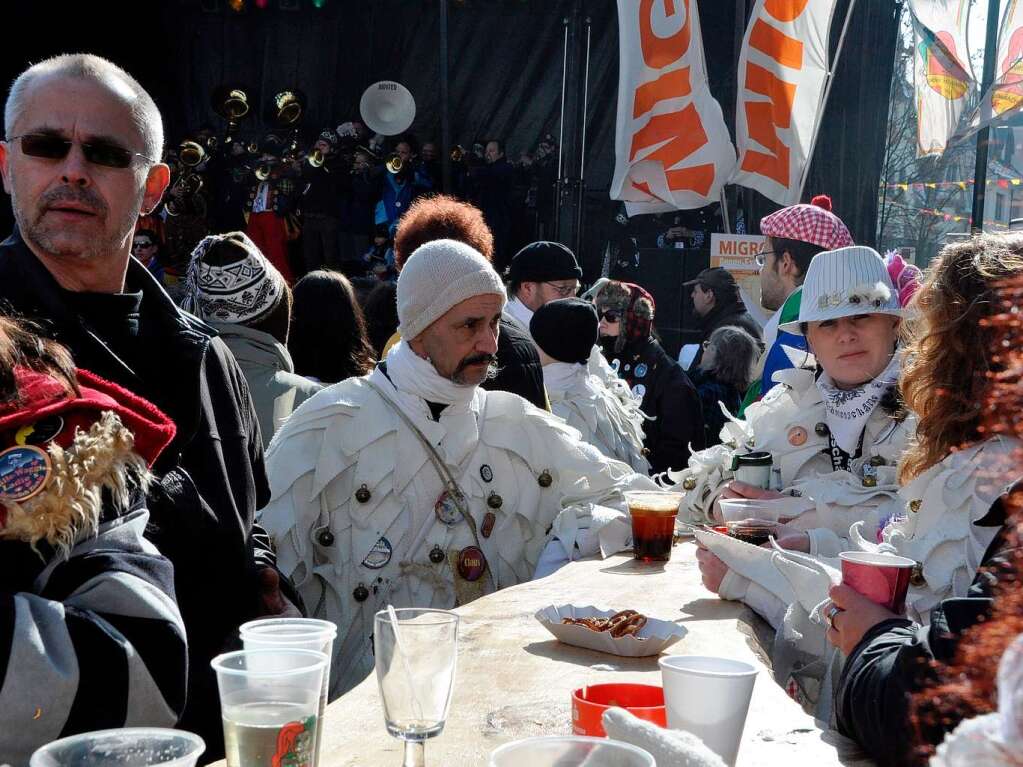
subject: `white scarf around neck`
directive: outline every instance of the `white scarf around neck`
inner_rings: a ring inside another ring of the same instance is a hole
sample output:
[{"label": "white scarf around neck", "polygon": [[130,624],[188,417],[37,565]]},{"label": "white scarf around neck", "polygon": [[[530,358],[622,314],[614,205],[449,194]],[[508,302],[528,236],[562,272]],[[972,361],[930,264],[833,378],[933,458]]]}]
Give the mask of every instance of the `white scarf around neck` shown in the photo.
[{"label": "white scarf around neck", "polygon": [[430,361],[422,358],[415,353],[403,339],[391,348],[386,357],[386,368],[388,376],[398,390],[417,396],[429,402],[447,405],[469,405],[478,389],[476,385],[466,386],[457,384],[441,376]]},{"label": "white scarf around neck", "polygon": [[529,334],[530,328],[530,323],[534,312],[522,303],[516,296],[509,300],[505,306],[506,312],[521,325],[527,334]]},{"label": "white scarf around neck", "polygon": [[549,392],[560,392],[567,391],[581,377],[587,375],[586,366],[575,363],[556,362],[543,366],[544,385]]},{"label": "white scarf around neck", "polygon": [[901,354],[897,351],[892,357],[884,371],[872,380],[863,385],[853,389],[839,389],[826,372],[819,376],[816,383],[824,399],[825,411],[825,420],[838,447],[851,456],[855,454],[867,422],[890,388],[897,382],[901,369]]}]

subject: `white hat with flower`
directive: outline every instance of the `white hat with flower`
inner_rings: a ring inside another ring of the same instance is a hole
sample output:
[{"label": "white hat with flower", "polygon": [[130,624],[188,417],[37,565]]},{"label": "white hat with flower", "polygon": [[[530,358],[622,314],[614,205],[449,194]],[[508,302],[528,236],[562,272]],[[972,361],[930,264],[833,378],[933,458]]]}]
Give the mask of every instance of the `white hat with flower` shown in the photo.
[{"label": "white hat with flower", "polygon": [[798,320],[780,325],[779,330],[802,336],[801,323],[818,322],[865,314],[884,314],[903,316],[900,301],[884,261],[878,252],[867,246],[856,245],[818,253],[811,261],[803,284]]}]

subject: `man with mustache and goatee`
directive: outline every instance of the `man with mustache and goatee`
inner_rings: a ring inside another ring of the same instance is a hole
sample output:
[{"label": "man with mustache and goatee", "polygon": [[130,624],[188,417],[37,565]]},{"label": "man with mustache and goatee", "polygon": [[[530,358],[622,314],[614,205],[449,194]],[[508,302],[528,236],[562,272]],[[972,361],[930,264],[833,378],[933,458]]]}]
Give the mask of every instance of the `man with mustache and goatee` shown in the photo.
[{"label": "man with mustache and goatee", "polygon": [[269,497],[259,429],[244,377],[228,348],[210,327],[177,308],[145,267],[129,256],[136,219],[156,207],[168,183],[169,168],[160,161],[164,133],[160,114],[150,95],[125,71],[100,57],[76,53],[46,60],[27,69],[12,84],[5,105],[0,160],[4,189],[10,194],[18,228],[0,247],[0,311],[12,311],[35,321],[70,350],[77,365],[148,399],[174,420],[178,434],[152,467],[157,480],[147,498],[152,526],[147,533],[174,565],[176,592],[187,632],[189,656],[188,702],[179,726],[200,733],[207,742],[206,757],[215,759],[223,754],[219,699],[209,660],[236,639],[240,622],[287,609],[266,537],[253,523],[254,513]]},{"label": "man with mustache and goatee", "polygon": [[493,369],[505,293],[500,276],[480,253],[464,243],[442,238],[422,245],[407,259],[396,284],[401,340],[370,375],[341,382],[317,393],[299,407],[276,435],[266,453],[273,497],[259,518],[275,540],[281,569],[293,578],[310,610],[340,626],[331,667],[331,698],[359,683],[373,667],[371,638],[374,614],[385,606],[453,608],[479,596],[547,574],[573,558],[621,551],[630,537],[630,523],[622,495],[625,489],[657,489],[652,480],[605,456],[560,419],[509,392],[484,390],[480,385]]}]

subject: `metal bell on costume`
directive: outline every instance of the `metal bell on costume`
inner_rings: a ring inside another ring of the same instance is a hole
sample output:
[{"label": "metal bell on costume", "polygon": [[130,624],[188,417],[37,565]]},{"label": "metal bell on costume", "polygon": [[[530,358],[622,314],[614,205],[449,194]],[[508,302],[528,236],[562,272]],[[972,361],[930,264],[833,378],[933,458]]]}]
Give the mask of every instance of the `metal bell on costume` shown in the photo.
[{"label": "metal bell on costume", "polygon": [[435,564],[439,564],[445,560],[446,556],[444,552],[439,545],[435,545],[430,551],[428,556],[431,562]]},{"label": "metal bell on costume", "polygon": [[826,437],[830,432],[830,430],[826,423],[820,422],[815,425],[814,429],[816,434],[821,437]]},{"label": "metal bell on costume", "polygon": [[328,547],[332,546],[336,538],[329,528],[324,528],[317,533],[317,541],[321,546]]},{"label": "metal bell on costume", "polygon": [[685,491],[691,491],[695,489],[697,485],[697,481],[695,477],[690,476],[683,479],[682,486]]},{"label": "metal bell on costume", "polygon": [[539,476],[537,481],[540,487],[545,488],[549,488],[553,483],[553,477],[547,469],[545,469]]},{"label": "metal bell on costume", "polygon": [[914,499],[909,502],[909,510],[914,513],[918,513],[922,505],[922,499]]},{"label": "metal bell on costume", "polygon": [[356,500],[360,503],[366,503],[372,498],[372,494],[365,483],[355,493]]},{"label": "metal bell on costume", "polygon": [[492,509],[499,509],[503,504],[503,498],[498,494],[492,491],[487,499],[487,505]]},{"label": "metal bell on costume", "polygon": [[364,602],[369,597],[369,590],[363,583],[359,583],[353,591],[352,594],[353,598],[358,602]]}]

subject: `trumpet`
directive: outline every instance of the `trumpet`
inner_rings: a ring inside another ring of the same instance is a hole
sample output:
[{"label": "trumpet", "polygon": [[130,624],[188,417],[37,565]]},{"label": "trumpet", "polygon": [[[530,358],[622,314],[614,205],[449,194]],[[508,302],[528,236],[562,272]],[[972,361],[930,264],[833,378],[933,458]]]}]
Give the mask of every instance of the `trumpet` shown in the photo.
[{"label": "trumpet", "polygon": [[461,145],[456,145],[452,150],[450,154],[451,161],[457,163],[462,162],[464,158],[466,151]]},{"label": "trumpet", "polygon": [[386,159],[385,166],[388,172],[394,175],[401,173],[404,168],[405,164],[401,157],[397,153],[393,153]]},{"label": "trumpet", "polygon": [[291,125],[297,122],[301,116],[303,111],[302,104],[297,94],[289,90],[278,93],[274,98],[275,116],[277,122],[282,125]]},{"label": "trumpet", "polygon": [[257,165],[254,171],[255,177],[260,181],[265,181],[270,177],[272,170],[270,163],[262,163]]},{"label": "trumpet", "polygon": [[191,168],[198,166],[206,159],[207,153],[205,148],[197,142],[188,140],[181,143],[179,149],[179,159],[182,165]]},{"label": "trumpet", "polygon": [[169,216],[178,216],[189,207],[195,208],[199,204],[203,202],[198,195],[204,184],[202,177],[194,172],[189,172],[177,178],[165,204],[165,210]]}]

